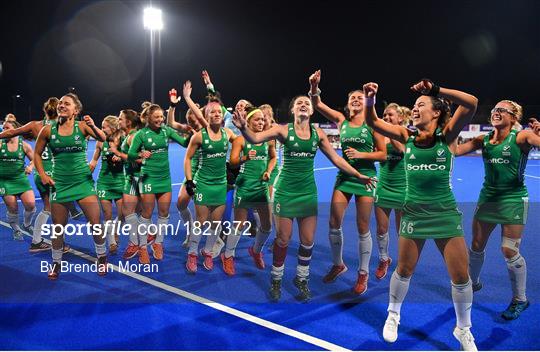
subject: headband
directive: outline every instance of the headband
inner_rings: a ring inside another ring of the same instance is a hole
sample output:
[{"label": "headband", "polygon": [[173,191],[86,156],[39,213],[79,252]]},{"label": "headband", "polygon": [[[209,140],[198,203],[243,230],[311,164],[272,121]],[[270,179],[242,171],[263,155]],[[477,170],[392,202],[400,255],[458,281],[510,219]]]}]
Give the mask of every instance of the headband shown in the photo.
[{"label": "headband", "polygon": [[246,118],[247,121],[249,121],[249,120],[255,113],[260,112],[262,113],[263,112],[259,109],[255,109],[253,110],[249,113],[248,114]]}]

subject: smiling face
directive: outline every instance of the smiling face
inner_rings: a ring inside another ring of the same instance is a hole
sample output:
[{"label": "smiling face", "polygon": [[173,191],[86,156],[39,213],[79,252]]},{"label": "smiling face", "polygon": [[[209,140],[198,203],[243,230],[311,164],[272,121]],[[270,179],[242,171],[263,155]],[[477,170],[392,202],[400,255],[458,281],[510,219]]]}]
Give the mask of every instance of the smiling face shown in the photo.
[{"label": "smiling face", "polygon": [[364,95],[362,91],[354,91],[349,94],[349,96],[347,106],[350,115],[352,116],[362,112],[363,108],[363,103]]},{"label": "smiling face", "polygon": [[108,136],[112,135],[113,131],[112,127],[111,126],[108,122],[104,121],[103,121],[102,125],[102,129],[104,133]]},{"label": "smiling face", "polygon": [[153,129],[157,129],[160,128],[164,120],[164,116],[163,111],[162,109],[155,109],[148,115],[147,119],[147,123],[149,127]]},{"label": "smiling face", "polygon": [[205,109],[205,117],[211,126],[212,125],[221,125],[223,120],[223,116],[220,104],[216,102],[212,102],[208,104],[207,105]]},{"label": "smiling face", "polygon": [[260,108],[263,114],[265,119],[265,123],[264,130],[268,129],[272,126],[273,122],[273,112],[271,108]]},{"label": "smiling face", "polygon": [[245,111],[245,109],[248,104],[248,102],[246,100],[242,99],[238,101],[235,107],[235,111]]},{"label": "smiling face", "polygon": [[310,98],[306,96],[300,96],[296,98],[295,98],[292,104],[291,108],[291,112],[295,118],[309,118],[313,113],[313,109]]},{"label": "smiling face", "polygon": [[435,110],[431,99],[429,96],[421,95],[416,101],[412,110],[412,114],[411,119],[414,126],[421,130],[426,128],[433,120],[437,120],[441,115],[441,110]]},{"label": "smiling face", "polygon": [[395,125],[401,125],[403,121],[403,116],[399,114],[396,108],[394,107],[387,107],[384,111],[383,116],[383,120],[388,123]]},{"label": "smiling face", "polygon": [[255,132],[260,132],[264,130],[265,124],[265,119],[264,115],[261,111],[257,111],[251,116],[250,116],[249,120],[248,125],[251,130]]},{"label": "smiling face", "polygon": [[191,127],[197,131],[199,131],[202,127],[192,110],[190,108],[186,114],[186,119],[188,123]]},{"label": "smiling face", "polygon": [[60,100],[57,107],[58,117],[65,119],[69,119],[69,118],[77,116],[80,111],[79,110],[73,98],[69,96],[63,96]]},{"label": "smiling face", "polygon": [[492,109],[490,119],[491,124],[496,128],[504,128],[509,126],[513,126],[518,120],[516,112],[514,107],[510,102],[501,101]]},{"label": "smiling face", "polygon": [[3,124],[3,130],[10,130],[15,129],[15,127],[12,123],[11,121],[5,121]]}]

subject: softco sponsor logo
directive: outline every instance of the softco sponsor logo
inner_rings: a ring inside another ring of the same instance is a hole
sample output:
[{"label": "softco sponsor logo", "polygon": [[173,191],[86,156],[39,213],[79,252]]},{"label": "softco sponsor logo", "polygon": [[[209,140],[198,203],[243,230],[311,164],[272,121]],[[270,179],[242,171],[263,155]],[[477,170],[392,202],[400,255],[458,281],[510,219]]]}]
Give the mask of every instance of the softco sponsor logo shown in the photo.
[{"label": "softco sponsor logo", "polygon": [[227,153],[223,152],[218,152],[220,153],[209,154],[208,153],[207,158],[217,158],[226,157]]},{"label": "softco sponsor logo", "polygon": [[157,148],[159,149],[155,149],[151,151],[153,154],[164,153],[168,151],[168,148]]},{"label": "softco sponsor logo", "polygon": [[291,151],[289,155],[292,157],[314,157],[315,155],[314,153],[304,152],[297,152]]},{"label": "softco sponsor logo", "polygon": [[492,164],[509,164],[510,162],[510,160],[502,158],[490,158],[492,159],[487,159],[487,163]]},{"label": "softco sponsor logo", "polygon": [[56,147],[57,152],[77,152],[85,150],[81,147],[83,146],[67,146],[65,147]]},{"label": "softco sponsor logo", "polygon": [[407,166],[407,170],[411,171],[431,171],[444,170],[446,169],[446,165],[428,164],[424,164],[414,165],[408,164]]},{"label": "softco sponsor logo", "polygon": [[365,143],[365,139],[358,137],[347,137],[342,139],[342,143],[354,142],[357,143]]},{"label": "softco sponsor logo", "polygon": [[398,160],[402,160],[402,155],[388,154],[387,156],[387,160],[391,161]]},{"label": "softco sponsor logo", "polygon": [[267,160],[267,157],[265,156],[256,156],[252,158],[249,159],[252,160],[263,160],[263,161]]}]

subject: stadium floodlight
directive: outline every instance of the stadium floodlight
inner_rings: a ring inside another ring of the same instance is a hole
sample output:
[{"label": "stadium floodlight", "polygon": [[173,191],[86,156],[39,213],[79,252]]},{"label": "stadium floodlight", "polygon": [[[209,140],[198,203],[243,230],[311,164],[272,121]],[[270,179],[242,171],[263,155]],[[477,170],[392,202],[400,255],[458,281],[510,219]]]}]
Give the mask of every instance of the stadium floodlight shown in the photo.
[{"label": "stadium floodlight", "polygon": [[162,13],[161,9],[153,8],[154,7],[149,7],[144,9],[143,16],[143,20],[144,28],[150,30],[150,41],[151,63],[151,102],[154,103],[154,76],[155,72],[154,63],[154,43],[155,39],[154,37],[154,33],[163,29],[164,25],[163,24]]},{"label": "stadium floodlight", "polygon": [[159,9],[151,7],[149,7],[144,9],[144,13],[143,18],[144,28],[153,31],[157,30],[158,31],[163,29],[162,11]]}]

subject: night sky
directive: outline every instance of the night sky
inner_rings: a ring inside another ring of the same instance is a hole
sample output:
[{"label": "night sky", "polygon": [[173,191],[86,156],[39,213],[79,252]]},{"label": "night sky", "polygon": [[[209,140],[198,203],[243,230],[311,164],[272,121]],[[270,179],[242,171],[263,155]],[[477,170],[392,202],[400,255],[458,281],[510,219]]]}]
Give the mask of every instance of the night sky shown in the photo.
[{"label": "night sky", "polygon": [[[322,99],[331,107],[345,106],[348,92],[369,81],[380,83],[379,101],[392,101],[411,106],[416,98],[409,90],[410,84],[423,77],[429,77],[443,86],[464,90],[478,96],[482,107],[474,121],[485,122],[486,113],[499,99],[513,99],[525,106],[525,117],[540,114],[540,1],[340,1],[308,2],[197,0],[180,1],[153,1],[153,6],[163,9],[165,25],[156,54],[156,103],[167,106],[167,90],[173,86],[180,90],[182,82],[190,78],[194,84],[193,99],[202,103],[205,91],[200,75],[201,70],[207,69],[227,106],[233,106],[239,98],[245,98],[256,104],[269,103],[277,108],[280,122],[288,121],[285,110],[291,97],[308,92],[308,75],[318,68],[322,69]],[[47,97],[64,95],[70,86],[75,87],[84,105],[84,111],[99,120],[107,114],[116,114],[123,108],[139,109],[140,103],[150,98],[150,63],[149,34],[142,26],[142,11],[150,1],[4,1],[0,7],[1,25],[0,119],[14,108],[20,121],[41,118],[41,104]],[[14,100],[16,93],[23,97]]]}]

